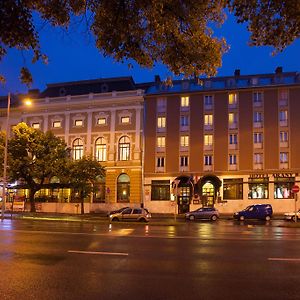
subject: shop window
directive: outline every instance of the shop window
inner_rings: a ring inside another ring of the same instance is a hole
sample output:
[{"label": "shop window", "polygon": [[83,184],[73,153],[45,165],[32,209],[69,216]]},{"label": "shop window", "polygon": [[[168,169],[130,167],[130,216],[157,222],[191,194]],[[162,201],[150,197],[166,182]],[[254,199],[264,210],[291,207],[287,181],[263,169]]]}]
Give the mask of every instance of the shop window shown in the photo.
[{"label": "shop window", "polygon": [[292,192],[292,187],[294,186],[295,182],[295,178],[293,177],[286,177],[288,178],[282,177],[283,178],[279,177],[280,178],[274,178],[274,198],[277,199],[292,199],[294,198],[294,194]]},{"label": "shop window", "polygon": [[151,185],[151,200],[153,201],[166,200],[170,200],[170,181],[168,180],[152,180]]},{"label": "shop window", "polygon": [[129,202],[130,196],[130,177],[126,174],[124,173],[120,175],[117,180],[117,202]]},{"label": "shop window", "polygon": [[248,182],[249,184],[249,188],[248,199],[268,199],[269,197],[269,179],[268,177],[265,177],[261,178],[249,178]]},{"label": "shop window", "polygon": [[122,161],[126,161],[130,159],[130,141],[128,137],[126,136],[124,136],[120,138],[119,143],[119,160]]},{"label": "shop window", "polygon": [[94,186],[93,202],[103,203],[105,202],[106,186],[106,178],[102,176],[97,176],[96,178],[96,182]]},{"label": "shop window", "polygon": [[233,179],[224,179],[223,182],[223,199],[233,200],[238,199],[243,199],[243,179],[241,178],[235,178]]}]

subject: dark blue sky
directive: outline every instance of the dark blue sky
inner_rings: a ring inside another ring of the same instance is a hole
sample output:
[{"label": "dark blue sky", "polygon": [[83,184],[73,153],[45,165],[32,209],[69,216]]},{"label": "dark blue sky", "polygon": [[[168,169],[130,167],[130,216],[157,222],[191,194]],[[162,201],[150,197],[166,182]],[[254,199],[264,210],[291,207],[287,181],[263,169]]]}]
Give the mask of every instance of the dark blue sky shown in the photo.
[{"label": "dark blue sky", "polygon": [[[0,64],[0,73],[5,75],[7,81],[5,85],[0,87],[0,95],[6,95],[8,91],[14,93],[27,91],[27,87],[18,81],[20,67],[25,63],[30,69],[33,75],[34,81],[32,88],[45,89],[47,83],[83,80],[101,78],[125,76],[132,76],[136,82],[142,82],[153,81],[154,75],[158,74],[163,78],[172,75],[163,65],[158,65],[151,69],[140,68],[137,64],[133,64],[133,69],[129,69],[126,63],[115,63],[111,58],[104,58],[94,45],[93,38],[85,33],[79,32],[78,28],[71,29],[71,33],[67,34],[60,29],[55,29],[48,27],[41,30],[41,45],[43,52],[47,54],[49,58],[49,64],[45,65],[41,63],[31,65],[29,56],[25,53],[22,54],[12,49]],[[223,65],[218,72],[218,76],[232,75],[235,69],[240,69],[242,74],[272,73],[277,66],[282,66],[284,71],[300,71],[300,39],[297,40],[282,53],[272,56],[272,47],[248,47],[248,40],[249,35],[245,25],[236,24],[233,17],[230,17],[221,28],[217,30],[218,36],[224,36],[231,48],[228,53],[223,56]]]}]

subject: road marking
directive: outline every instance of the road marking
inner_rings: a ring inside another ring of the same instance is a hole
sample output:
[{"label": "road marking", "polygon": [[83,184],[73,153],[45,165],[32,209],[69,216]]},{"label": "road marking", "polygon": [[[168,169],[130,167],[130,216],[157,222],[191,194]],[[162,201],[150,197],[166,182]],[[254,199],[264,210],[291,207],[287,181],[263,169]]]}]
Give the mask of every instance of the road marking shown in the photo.
[{"label": "road marking", "polygon": [[300,258],[268,258],[269,261],[285,261],[296,262],[300,262]]},{"label": "road marking", "polygon": [[105,255],[122,256],[127,256],[130,254],[126,253],[111,252],[107,252],[91,251],[86,251],[72,250],[68,250],[68,253],[86,254],[97,255]]}]

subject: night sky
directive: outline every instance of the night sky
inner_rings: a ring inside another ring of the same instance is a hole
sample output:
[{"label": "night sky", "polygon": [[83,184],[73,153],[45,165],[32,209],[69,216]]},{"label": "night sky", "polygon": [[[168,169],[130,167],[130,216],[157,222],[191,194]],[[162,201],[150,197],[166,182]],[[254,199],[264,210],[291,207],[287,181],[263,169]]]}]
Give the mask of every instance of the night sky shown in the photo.
[{"label": "night sky", "polygon": [[[15,50],[10,50],[9,53],[0,64],[0,73],[5,75],[7,81],[5,85],[0,87],[0,95],[5,95],[9,92],[16,93],[27,92],[27,87],[19,82],[19,70],[23,63],[31,70],[34,80],[34,82],[31,88],[45,89],[47,83],[52,83],[93,79],[124,76],[132,76],[136,83],[143,82],[153,81],[156,74],[160,75],[162,79],[172,75],[168,69],[162,65],[157,65],[152,69],[140,68],[137,64],[133,63],[133,68],[129,69],[127,63],[115,63],[112,59],[103,57],[99,51],[95,48],[93,37],[85,33],[83,29],[76,26],[72,27],[69,34],[59,29],[54,29],[49,26],[43,28],[40,32],[41,45],[43,53],[47,54],[49,58],[49,64],[45,65],[41,63],[30,65],[30,57],[25,52],[21,53]],[[264,73],[273,73],[277,66],[282,66],[284,71],[300,71],[300,39],[297,40],[283,52],[274,56],[270,55],[273,49],[270,47],[252,47],[248,46],[248,40],[249,34],[246,29],[245,25],[236,24],[233,17],[229,17],[221,29],[216,30],[217,36],[224,36],[231,48],[228,53],[223,56],[223,66],[218,71],[218,76],[223,76],[232,75],[235,69],[241,69],[241,75]]]}]

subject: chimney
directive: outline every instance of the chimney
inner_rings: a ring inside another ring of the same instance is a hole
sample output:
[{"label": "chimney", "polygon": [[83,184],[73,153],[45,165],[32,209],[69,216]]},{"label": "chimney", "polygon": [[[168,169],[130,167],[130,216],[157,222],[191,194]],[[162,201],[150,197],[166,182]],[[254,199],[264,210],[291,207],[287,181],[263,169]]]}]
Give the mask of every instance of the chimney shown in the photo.
[{"label": "chimney", "polygon": [[283,72],[283,68],[280,66],[278,66],[275,70],[276,75],[277,74],[281,74]]},{"label": "chimney", "polygon": [[240,69],[236,69],[234,72],[234,76],[240,76]]}]

